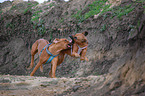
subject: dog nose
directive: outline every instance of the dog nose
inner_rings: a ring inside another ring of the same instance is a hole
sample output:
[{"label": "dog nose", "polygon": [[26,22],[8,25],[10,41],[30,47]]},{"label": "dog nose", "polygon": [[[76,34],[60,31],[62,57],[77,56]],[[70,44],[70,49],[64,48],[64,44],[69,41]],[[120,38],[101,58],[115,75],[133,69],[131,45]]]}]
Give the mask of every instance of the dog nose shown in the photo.
[{"label": "dog nose", "polygon": [[71,35],[68,36],[72,39],[73,39],[73,36]]},{"label": "dog nose", "polygon": [[70,48],[71,48],[71,44],[68,44],[67,47]]},{"label": "dog nose", "polygon": [[67,44],[70,46],[73,44],[71,43]]},{"label": "dog nose", "polygon": [[74,43],[74,39],[72,35],[70,35],[68,36],[72,39],[72,43]]}]

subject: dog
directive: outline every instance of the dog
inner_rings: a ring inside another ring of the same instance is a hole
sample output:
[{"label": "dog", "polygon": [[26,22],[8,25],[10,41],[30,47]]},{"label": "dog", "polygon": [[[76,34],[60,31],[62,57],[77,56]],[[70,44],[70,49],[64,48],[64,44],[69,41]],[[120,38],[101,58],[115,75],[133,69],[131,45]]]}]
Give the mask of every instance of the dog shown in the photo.
[{"label": "dog", "polygon": [[46,64],[44,63],[49,62],[51,63],[51,70],[49,74],[50,77],[52,78],[56,78],[55,73],[58,62],[58,55],[62,50],[69,49],[72,44],[73,43],[71,43],[66,39],[64,38],[60,39],[56,38],[51,45],[47,40],[43,39],[40,39],[35,42],[32,46],[31,53],[31,61],[30,65],[28,69],[29,69],[33,68],[34,64],[34,56],[38,51],[39,56],[39,60],[37,64],[31,73],[30,76],[33,76],[37,69],[40,67],[40,71],[43,72],[43,69],[42,64]]},{"label": "dog", "polygon": [[83,31],[85,32],[74,34],[76,35],[72,35],[68,36],[72,39],[72,44],[73,44],[71,48],[72,49],[63,50],[61,51],[58,57],[59,58],[58,61],[57,65],[59,65],[64,61],[65,55],[65,54],[69,55],[73,57],[78,57],[76,58],[80,57],[81,62],[82,60],[85,61],[83,60],[88,61],[90,60],[85,56],[87,51],[88,43],[88,41],[86,37],[88,34],[88,32],[87,31]]}]

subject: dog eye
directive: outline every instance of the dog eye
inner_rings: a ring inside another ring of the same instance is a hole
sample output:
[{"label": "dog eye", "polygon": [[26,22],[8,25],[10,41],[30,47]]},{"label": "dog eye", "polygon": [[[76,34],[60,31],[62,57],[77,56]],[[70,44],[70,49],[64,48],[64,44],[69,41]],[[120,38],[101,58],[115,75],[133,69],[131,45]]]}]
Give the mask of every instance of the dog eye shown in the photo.
[{"label": "dog eye", "polygon": [[66,40],[65,40],[66,42],[68,41]]},{"label": "dog eye", "polygon": [[77,37],[74,37],[74,39],[77,39]]},{"label": "dog eye", "polygon": [[87,41],[84,39],[83,38],[82,43]]}]

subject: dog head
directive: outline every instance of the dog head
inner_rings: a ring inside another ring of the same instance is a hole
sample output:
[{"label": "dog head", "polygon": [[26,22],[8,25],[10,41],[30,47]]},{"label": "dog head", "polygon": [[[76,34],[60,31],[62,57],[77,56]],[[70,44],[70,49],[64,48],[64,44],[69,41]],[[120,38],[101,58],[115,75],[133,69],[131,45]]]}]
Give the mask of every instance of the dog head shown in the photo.
[{"label": "dog head", "polygon": [[71,48],[72,44],[73,43],[71,43],[66,39],[64,38],[60,39],[56,38],[53,42],[55,44],[59,45],[62,50],[64,49],[68,49]]},{"label": "dog head", "polygon": [[68,36],[72,39],[73,44],[74,42],[77,43],[79,45],[87,45],[88,43],[88,41],[86,37],[88,34],[88,32],[86,30],[85,32],[74,34],[76,35],[72,35]]}]

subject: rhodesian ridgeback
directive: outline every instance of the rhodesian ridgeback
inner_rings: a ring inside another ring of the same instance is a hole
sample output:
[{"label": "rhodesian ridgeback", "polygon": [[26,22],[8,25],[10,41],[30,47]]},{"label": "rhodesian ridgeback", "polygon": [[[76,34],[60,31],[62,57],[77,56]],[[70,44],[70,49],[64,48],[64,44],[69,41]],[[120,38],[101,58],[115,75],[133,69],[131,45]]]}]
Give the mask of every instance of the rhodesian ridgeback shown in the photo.
[{"label": "rhodesian ridgeback", "polygon": [[70,43],[67,39],[63,38],[64,39],[55,39],[51,45],[47,40],[43,39],[40,39],[35,42],[32,46],[31,53],[31,63],[29,68],[27,69],[29,69],[33,68],[34,64],[34,56],[38,51],[39,56],[39,60],[37,64],[31,73],[30,76],[33,76],[37,69],[40,67],[40,70],[42,73],[43,69],[42,64],[46,64],[44,63],[49,62],[51,63],[51,69],[50,74],[49,72],[50,77],[54,78],[56,77],[55,74],[56,69],[58,62],[58,55],[61,51],[65,49],[69,49],[70,48],[72,43]]},{"label": "rhodesian ridgeback", "polygon": [[76,35],[70,35],[69,37],[73,40],[73,44],[71,48],[72,49],[63,50],[61,51],[58,57],[59,57],[57,65],[59,65],[64,61],[65,55],[65,54],[69,55],[73,57],[80,57],[80,61],[81,60],[89,61],[89,59],[85,56],[87,51],[88,41],[86,37],[88,34],[88,33],[86,30],[85,32],[74,34]]}]

